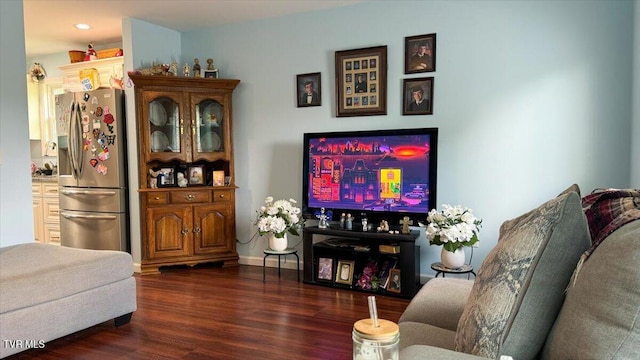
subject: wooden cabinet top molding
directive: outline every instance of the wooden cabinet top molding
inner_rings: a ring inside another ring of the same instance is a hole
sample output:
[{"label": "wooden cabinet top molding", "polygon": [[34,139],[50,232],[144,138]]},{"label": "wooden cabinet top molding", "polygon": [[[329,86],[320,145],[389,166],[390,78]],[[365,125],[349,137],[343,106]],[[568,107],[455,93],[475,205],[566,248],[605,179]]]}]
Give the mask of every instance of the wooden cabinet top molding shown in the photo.
[{"label": "wooden cabinet top molding", "polygon": [[216,79],[196,77],[172,76],[144,75],[139,75],[129,74],[130,79],[132,80],[137,87],[164,87],[169,86],[175,89],[182,88],[192,90],[200,88],[213,89],[222,89],[233,90],[240,82],[240,80],[234,79]]}]

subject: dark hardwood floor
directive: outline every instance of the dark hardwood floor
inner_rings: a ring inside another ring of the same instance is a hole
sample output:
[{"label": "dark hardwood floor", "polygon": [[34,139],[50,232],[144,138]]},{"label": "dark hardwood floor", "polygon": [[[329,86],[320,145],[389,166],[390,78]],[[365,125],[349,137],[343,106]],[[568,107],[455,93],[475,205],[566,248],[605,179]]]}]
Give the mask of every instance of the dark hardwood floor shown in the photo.
[{"label": "dark hardwood floor", "polygon": [[[351,331],[354,321],[368,317],[367,293],[304,284],[297,281],[295,270],[283,269],[280,279],[275,268],[267,268],[267,282],[262,282],[262,267],[244,266],[224,268],[207,265],[191,268],[169,268],[159,275],[136,276],[138,307],[129,324],[116,328],[110,321],[48,343],[44,349],[33,349],[15,355],[9,359],[256,359],[264,360],[277,359],[352,359]],[[409,300],[378,295],[376,299],[379,317],[396,322],[408,304]]]}]

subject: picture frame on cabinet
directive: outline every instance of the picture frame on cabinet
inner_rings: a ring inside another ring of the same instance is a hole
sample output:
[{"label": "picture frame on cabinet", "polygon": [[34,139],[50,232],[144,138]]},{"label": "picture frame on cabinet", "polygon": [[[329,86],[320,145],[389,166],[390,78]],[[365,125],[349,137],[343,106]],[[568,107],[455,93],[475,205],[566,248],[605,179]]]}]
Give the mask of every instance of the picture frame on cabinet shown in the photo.
[{"label": "picture frame on cabinet", "polygon": [[[377,115],[386,115],[387,61],[387,45],[360,49],[340,51],[335,51],[336,91],[336,109],[338,117]],[[376,101],[370,101],[372,95],[376,95]]]},{"label": "picture frame on cabinet", "polygon": [[297,75],[297,107],[321,106],[321,72],[311,73]]},{"label": "picture frame on cabinet", "polygon": [[193,185],[204,185],[204,166],[202,165],[196,165],[192,166],[189,166],[188,173],[189,179],[188,183],[190,186]]},{"label": "picture frame on cabinet", "polygon": [[159,169],[160,173],[157,178],[158,178],[157,185],[159,187],[176,187],[176,172],[174,167],[164,167]]},{"label": "picture frame on cabinet", "polygon": [[428,34],[405,37],[405,74],[432,72],[436,71],[436,33]]},{"label": "picture frame on cabinet", "polygon": [[387,287],[387,292],[400,293],[401,291],[401,276],[400,269],[391,269],[389,273],[389,279]]},{"label": "picture frame on cabinet", "polygon": [[333,258],[326,258],[320,257],[318,260],[318,267],[317,280],[328,281],[333,281]]},{"label": "picture frame on cabinet", "polygon": [[203,78],[208,78],[217,79],[218,77],[218,69],[214,69],[216,70],[202,70],[202,74]]},{"label": "picture frame on cabinet", "polygon": [[225,186],[225,174],[224,170],[214,170],[212,172],[213,186]]},{"label": "picture frame on cabinet", "polygon": [[433,99],[434,77],[425,77],[423,78],[419,78],[403,79],[403,115],[433,115]]},{"label": "picture frame on cabinet", "polygon": [[339,260],[337,265],[335,281],[337,283],[349,285],[352,285],[355,262],[356,261]]}]

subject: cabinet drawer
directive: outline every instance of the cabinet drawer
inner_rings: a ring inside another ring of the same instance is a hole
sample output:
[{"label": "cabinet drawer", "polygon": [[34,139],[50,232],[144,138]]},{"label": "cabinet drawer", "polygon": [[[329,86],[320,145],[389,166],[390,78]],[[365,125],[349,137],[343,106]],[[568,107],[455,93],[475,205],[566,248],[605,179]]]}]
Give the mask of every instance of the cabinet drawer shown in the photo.
[{"label": "cabinet drawer", "polygon": [[34,184],[33,182],[32,185],[32,194],[35,196],[40,196],[42,193],[42,184],[38,183]]},{"label": "cabinet drawer", "polygon": [[235,191],[227,190],[214,190],[213,193],[213,201],[216,202],[229,202],[233,200],[234,192]]},{"label": "cabinet drawer", "polygon": [[147,204],[152,205],[158,205],[167,204],[169,201],[169,193],[167,192],[155,192],[151,193],[147,193]]},{"label": "cabinet drawer", "polygon": [[59,223],[59,204],[57,199],[53,200],[54,199],[47,199],[45,198],[43,202],[44,216],[44,222],[52,222]]},{"label": "cabinet drawer", "polygon": [[205,190],[203,191],[177,191],[172,193],[171,198],[171,202],[176,204],[191,203],[206,203],[211,201],[210,196],[211,192]]},{"label": "cabinet drawer", "polygon": [[44,239],[45,237],[44,242],[50,244],[56,245],[60,245],[60,229],[59,225],[55,224],[45,224],[45,226],[44,233],[45,231]]},{"label": "cabinet drawer", "polygon": [[56,184],[42,184],[43,190],[43,196],[53,196],[57,197],[59,193],[58,190],[58,185]]}]

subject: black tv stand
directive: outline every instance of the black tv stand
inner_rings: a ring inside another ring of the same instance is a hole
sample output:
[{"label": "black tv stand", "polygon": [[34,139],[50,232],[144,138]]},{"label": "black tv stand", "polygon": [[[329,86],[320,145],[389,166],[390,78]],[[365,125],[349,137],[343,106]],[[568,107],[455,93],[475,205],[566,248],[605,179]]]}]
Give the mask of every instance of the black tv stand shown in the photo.
[{"label": "black tv stand", "polygon": [[[401,285],[401,291],[397,293],[381,289],[374,291],[366,291],[371,293],[412,298],[420,287],[420,259],[419,246],[415,244],[420,232],[412,229],[409,234],[370,231],[362,231],[361,224],[354,224],[354,230],[344,230],[335,228],[332,222],[329,228],[320,229],[316,226],[304,228],[303,235],[304,263],[304,283],[365,291],[355,286],[358,270],[363,268],[369,257],[391,257],[397,260],[395,268],[400,269]],[[336,265],[339,260],[346,260],[355,261],[354,278],[350,285],[335,282]],[[314,239],[314,235],[321,235],[342,238],[358,247],[364,247],[370,249],[366,251],[358,251],[351,247],[336,247],[326,246],[324,241]],[[318,279],[318,257],[327,257],[333,259],[333,269],[334,276],[332,281]],[[396,254],[380,253],[379,249],[380,245],[396,246],[399,250]]]}]

